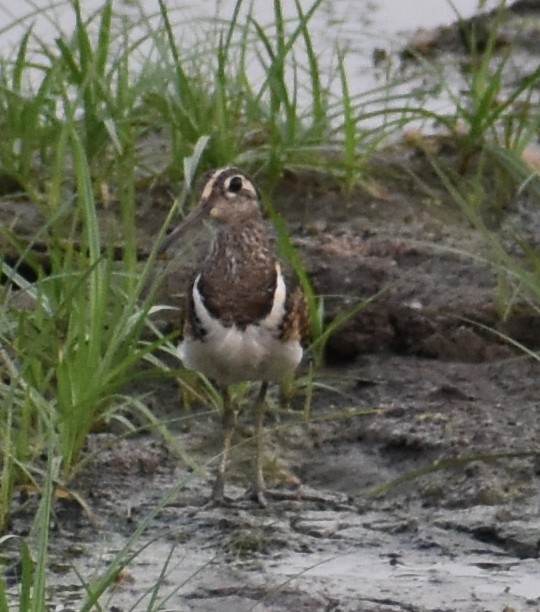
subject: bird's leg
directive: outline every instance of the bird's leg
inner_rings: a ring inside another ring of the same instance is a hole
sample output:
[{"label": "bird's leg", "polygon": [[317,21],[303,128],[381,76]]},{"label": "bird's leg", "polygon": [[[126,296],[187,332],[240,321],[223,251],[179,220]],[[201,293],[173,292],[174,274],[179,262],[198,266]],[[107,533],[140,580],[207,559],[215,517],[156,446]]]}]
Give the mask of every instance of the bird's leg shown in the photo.
[{"label": "bird's leg", "polygon": [[230,450],[236,426],[236,412],[232,404],[229,391],[227,387],[222,389],[223,405],[223,447],[221,459],[216,479],[213,488],[211,496],[211,502],[218,505],[224,502],[224,493],[225,479],[229,458]]},{"label": "bird's leg", "polygon": [[264,447],[263,431],[265,408],[265,398],[268,386],[268,382],[262,382],[255,404],[256,424],[255,451],[255,470],[252,494],[256,501],[264,508],[267,504],[265,494],[265,485],[263,471]]}]

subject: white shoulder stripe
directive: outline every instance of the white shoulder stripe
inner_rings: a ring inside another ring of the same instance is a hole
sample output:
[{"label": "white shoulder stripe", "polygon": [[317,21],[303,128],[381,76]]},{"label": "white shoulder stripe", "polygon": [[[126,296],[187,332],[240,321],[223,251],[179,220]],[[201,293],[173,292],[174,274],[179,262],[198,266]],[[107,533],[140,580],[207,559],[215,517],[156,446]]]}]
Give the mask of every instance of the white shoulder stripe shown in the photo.
[{"label": "white shoulder stripe", "polygon": [[207,332],[212,332],[216,324],[219,325],[216,319],[212,317],[205,306],[200,292],[198,288],[198,284],[201,277],[200,272],[195,279],[193,284],[192,291],[195,313],[200,322],[203,329]]},{"label": "white shoulder stripe", "polygon": [[272,329],[276,329],[281,325],[285,311],[286,291],[286,287],[279,263],[276,263],[276,272],[277,276],[276,281],[276,287],[273,298],[273,304],[270,312],[260,324]]}]

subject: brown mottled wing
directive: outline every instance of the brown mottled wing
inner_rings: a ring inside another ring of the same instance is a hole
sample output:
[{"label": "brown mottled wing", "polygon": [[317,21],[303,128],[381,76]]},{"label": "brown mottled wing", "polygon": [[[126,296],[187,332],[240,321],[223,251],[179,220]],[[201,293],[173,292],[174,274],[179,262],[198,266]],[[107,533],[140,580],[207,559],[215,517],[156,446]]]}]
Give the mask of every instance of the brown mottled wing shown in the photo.
[{"label": "brown mottled wing", "polygon": [[281,337],[284,340],[296,340],[306,344],[309,339],[310,333],[310,319],[308,306],[304,294],[299,286],[288,282],[287,285],[287,295],[285,305],[285,315],[282,326]]},{"label": "brown mottled wing", "polygon": [[243,274],[235,277],[227,273],[220,265],[221,261],[213,267],[205,270],[198,283],[198,288],[204,305],[210,315],[219,320],[226,327],[234,325],[243,330],[250,324],[256,324],[269,314],[272,308],[277,280],[277,272],[273,261],[259,267],[254,260],[253,265],[243,270]]}]

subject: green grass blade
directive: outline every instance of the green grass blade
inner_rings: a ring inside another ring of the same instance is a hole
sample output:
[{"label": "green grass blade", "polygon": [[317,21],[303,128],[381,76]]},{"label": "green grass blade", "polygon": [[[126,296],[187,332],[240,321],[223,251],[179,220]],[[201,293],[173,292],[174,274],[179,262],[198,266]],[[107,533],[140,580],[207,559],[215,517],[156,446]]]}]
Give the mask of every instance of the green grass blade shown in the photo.
[{"label": "green grass blade", "polygon": [[343,108],[344,157],[344,161],[346,181],[346,186],[350,190],[354,187],[357,181],[356,161],[357,151],[357,125],[352,107],[350,94],[347,74],[345,69],[343,52],[338,51],[338,69],[341,83]]},{"label": "green grass blade", "polygon": [[72,51],[66,42],[62,38],[58,38],[56,41],[57,46],[64,61],[70,72],[70,78],[72,82],[80,86],[83,84],[83,70],[79,67]]},{"label": "green grass blade", "polygon": [[[7,593],[3,577],[0,577],[0,612],[10,612],[10,607],[8,603],[7,597]],[[24,608],[20,607],[24,610]]]},{"label": "green grass blade", "polygon": [[174,67],[176,75],[176,89],[180,103],[187,119],[191,117],[190,109],[198,108],[198,103],[193,94],[191,84],[183,67],[178,48],[176,44],[176,38],[171,24],[169,18],[167,9],[164,0],[158,0],[161,14],[165,27],[165,32],[167,37],[169,48],[174,60]]},{"label": "green grass blade", "polygon": [[49,534],[54,488],[54,483],[58,475],[58,461],[55,456],[54,433],[50,424],[48,428],[47,466],[44,485],[42,490],[40,504],[32,530],[37,549],[37,559],[33,577],[32,600],[32,605],[30,609],[33,612],[41,612],[46,609],[47,595],[47,574],[48,554]]},{"label": "green grass blade", "polygon": [[322,140],[327,123],[325,98],[321,82],[321,78],[318,59],[314,49],[313,44],[305,15],[304,15],[300,0],[295,0],[296,8],[302,28],[302,34],[306,48],[309,69],[309,73],[311,88],[311,104],[312,124],[318,139]]},{"label": "green grass blade", "polygon": [[23,84],[22,77],[27,67],[28,58],[27,60],[28,43],[32,32],[32,26],[26,31],[20,44],[14,66],[12,80],[12,86],[14,91],[21,92]]},{"label": "green grass blade", "polygon": [[112,10],[112,0],[107,0],[101,10],[101,20],[98,38],[97,51],[95,62],[97,74],[102,75],[105,73],[109,56],[111,38]]},{"label": "green grass blade", "polygon": [[20,541],[21,567],[20,594],[19,610],[24,611],[32,609],[32,599],[36,600],[33,596],[32,589],[34,574],[34,564],[29,546],[26,541]]},{"label": "green grass blade", "polygon": [[242,6],[244,0],[236,0],[231,18],[230,18],[228,23],[227,34],[223,44],[223,51],[226,57],[228,56],[231,48],[231,45],[234,33],[237,27],[239,13]]},{"label": "green grass blade", "polygon": [[80,0],[72,0],[72,5],[75,13],[76,21],[75,33],[77,44],[77,48],[79,55],[79,59],[82,75],[86,75],[90,76],[92,68],[93,56],[92,46],[89,37],[88,30],[82,17]]},{"label": "green grass blade", "polygon": [[102,258],[100,234],[92,186],[90,171],[82,144],[76,132],[72,129],[71,140],[73,148],[75,169],[77,180],[77,191],[82,210],[85,223],[86,238],[85,242],[88,249],[89,259],[89,265],[93,270],[90,276],[90,308],[95,317],[92,327],[97,330],[101,323],[102,305],[101,292],[104,288],[105,269],[99,263]]}]

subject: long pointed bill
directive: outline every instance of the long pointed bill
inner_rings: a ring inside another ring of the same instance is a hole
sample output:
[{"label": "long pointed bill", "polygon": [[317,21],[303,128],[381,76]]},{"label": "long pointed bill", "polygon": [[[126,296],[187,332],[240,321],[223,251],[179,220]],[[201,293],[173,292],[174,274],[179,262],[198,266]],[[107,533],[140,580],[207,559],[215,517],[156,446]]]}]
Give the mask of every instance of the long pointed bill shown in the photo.
[{"label": "long pointed bill", "polygon": [[198,224],[207,216],[209,211],[208,200],[202,200],[184,219],[178,226],[173,229],[171,233],[166,236],[159,247],[158,253],[162,253],[168,249],[176,240],[182,237],[190,230]]}]

